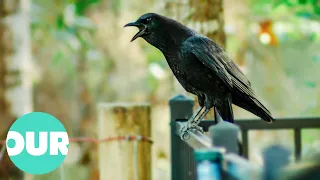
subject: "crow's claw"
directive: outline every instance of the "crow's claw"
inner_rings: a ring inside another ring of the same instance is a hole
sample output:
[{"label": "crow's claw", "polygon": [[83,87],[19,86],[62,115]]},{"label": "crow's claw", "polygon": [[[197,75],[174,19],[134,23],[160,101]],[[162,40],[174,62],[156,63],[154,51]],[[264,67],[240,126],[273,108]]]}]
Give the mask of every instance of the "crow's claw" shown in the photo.
[{"label": "crow's claw", "polygon": [[185,141],[189,139],[190,137],[189,131],[197,130],[201,132],[202,133],[204,133],[203,128],[199,126],[191,126],[185,125],[187,126],[183,126],[181,130],[181,139]]}]

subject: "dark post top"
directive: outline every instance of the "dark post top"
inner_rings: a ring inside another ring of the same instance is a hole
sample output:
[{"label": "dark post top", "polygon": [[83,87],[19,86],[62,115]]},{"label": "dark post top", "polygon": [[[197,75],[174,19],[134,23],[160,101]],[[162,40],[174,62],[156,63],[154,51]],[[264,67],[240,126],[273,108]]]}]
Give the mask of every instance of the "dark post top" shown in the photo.
[{"label": "dark post top", "polygon": [[216,147],[221,147],[225,148],[227,153],[233,153],[237,154],[239,153],[238,142],[238,136],[240,132],[240,128],[236,125],[228,122],[221,121],[216,124],[217,125],[212,125],[209,129],[209,135],[212,140],[212,144]]},{"label": "dark post top", "polygon": [[194,100],[187,96],[183,95],[177,95],[169,100],[170,109],[171,113],[171,122],[175,122],[178,119],[187,119],[192,116],[194,103]]},{"label": "dark post top", "polygon": [[268,147],[263,153],[264,165],[265,169],[264,170],[264,180],[275,180],[279,179],[280,172],[281,168],[285,167],[289,162],[289,158],[290,152],[285,148],[279,145],[275,145]]}]

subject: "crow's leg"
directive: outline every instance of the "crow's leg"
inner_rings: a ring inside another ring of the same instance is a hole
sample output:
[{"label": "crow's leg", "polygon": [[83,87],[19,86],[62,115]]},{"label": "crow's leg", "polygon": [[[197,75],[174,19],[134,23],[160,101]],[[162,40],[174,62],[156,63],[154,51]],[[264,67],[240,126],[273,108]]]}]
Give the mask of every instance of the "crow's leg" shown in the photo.
[{"label": "crow's leg", "polygon": [[205,110],[203,112],[199,117],[198,119],[195,119],[191,121],[188,121],[186,126],[184,126],[181,130],[181,138],[182,140],[186,140],[190,138],[190,136],[188,132],[190,130],[197,130],[203,133],[203,131],[202,127],[198,126],[201,121],[210,110],[213,107],[211,101],[208,101],[206,97],[205,108]]},{"label": "crow's leg", "polygon": [[198,119],[194,120],[192,124],[191,125],[192,128],[198,127],[197,126],[205,116],[206,114],[207,116],[207,114],[210,110],[210,108],[206,108],[204,112],[200,115]]},{"label": "crow's leg", "polygon": [[214,109],[214,121],[216,125],[219,121],[219,118],[220,116],[217,108],[215,106]]},{"label": "crow's leg", "polygon": [[196,119],[190,123],[189,128],[190,129],[198,129],[199,131],[199,127],[202,132],[203,132],[201,127],[198,126],[198,125],[205,116],[210,110],[213,106],[212,102],[213,102],[211,98],[210,97],[210,96],[205,95],[203,99],[201,99],[205,101],[203,101],[203,105],[205,106],[205,111],[200,115],[198,119]]},{"label": "crow's leg", "polygon": [[194,121],[194,120],[196,117],[196,115],[197,117],[203,108],[201,105],[196,111],[197,112],[193,114],[188,120],[188,122],[190,122]]},{"label": "crow's leg", "polygon": [[194,123],[196,116],[198,116],[201,111],[202,110],[204,106],[205,98],[203,95],[198,95],[198,99],[199,105],[200,106],[197,110],[196,113],[193,114],[191,118],[189,118],[187,125],[188,128],[190,128]]},{"label": "crow's leg", "polygon": [[[192,116],[188,119],[187,124],[183,127],[182,128],[180,131],[181,131],[181,139],[185,140],[188,139],[189,135],[188,137],[188,133],[187,131],[191,129],[193,126],[191,125],[195,123],[194,122],[196,118],[200,113],[202,110],[204,106],[204,100],[205,100],[204,96],[200,95],[198,95],[198,101],[200,106]],[[194,128],[200,131],[203,132],[202,128],[197,126],[198,127]]]},{"label": "crow's leg", "polygon": [[202,132],[203,134],[203,132],[202,128],[196,125],[197,126],[192,125],[195,124],[197,120],[196,118],[199,114],[203,108],[201,105],[197,110],[187,122],[185,126],[184,125],[180,131],[181,133],[181,138],[182,140],[186,140],[190,138],[189,137],[188,131],[192,129],[196,129]]},{"label": "crow's leg", "polygon": [[203,133],[205,132],[203,131],[202,127],[198,126],[198,125],[204,117],[210,110],[211,109],[206,108],[204,112],[200,115],[198,119],[194,119],[194,120],[189,122],[188,120],[187,125],[182,128],[181,133],[181,138],[182,140],[186,140],[190,138],[190,136],[188,132],[190,130],[197,130]]}]

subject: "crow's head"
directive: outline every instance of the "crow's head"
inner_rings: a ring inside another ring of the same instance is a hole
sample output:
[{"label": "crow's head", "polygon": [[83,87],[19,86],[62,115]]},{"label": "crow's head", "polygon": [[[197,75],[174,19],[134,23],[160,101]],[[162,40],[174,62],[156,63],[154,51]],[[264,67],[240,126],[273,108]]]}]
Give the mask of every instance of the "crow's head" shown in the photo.
[{"label": "crow's head", "polygon": [[177,44],[176,42],[185,37],[186,33],[188,33],[191,31],[189,29],[178,22],[172,19],[153,13],[148,13],[143,15],[140,18],[134,22],[129,23],[125,25],[125,27],[132,26],[139,28],[139,32],[133,37],[131,41],[133,41],[139,37],[141,37],[151,44],[160,49],[165,46],[169,44]]},{"label": "crow's head", "polygon": [[142,15],[137,21],[126,24],[124,27],[133,26],[139,28],[139,32],[133,37],[131,41],[133,41],[139,37],[146,38],[149,36],[154,36],[158,31],[158,34],[161,30],[161,27],[162,21],[164,17],[154,13],[149,13]]}]

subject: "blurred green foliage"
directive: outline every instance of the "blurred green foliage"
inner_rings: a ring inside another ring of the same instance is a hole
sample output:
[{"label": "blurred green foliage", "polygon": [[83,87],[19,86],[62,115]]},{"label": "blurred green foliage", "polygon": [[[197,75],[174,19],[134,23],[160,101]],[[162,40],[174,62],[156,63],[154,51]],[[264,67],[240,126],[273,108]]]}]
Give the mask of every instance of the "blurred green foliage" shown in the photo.
[{"label": "blurred green foliage", "polygon": [[266,0],[250,0],[251,3],[253,7],[253,12],[256,14],[262,15],[269,16],[269,14],[279,14],[288,13],[301,17],[309,19],[319,19],[320,17],[320,1],[318,0]]},{"label": "blurred green foliage", "polygon": [[78,16],[82,16],[86,13],[85,12],[88,8],[89,7],[92,5],[96,4],[101,0],[71,0],[71,4],[72,2],[75,6],[75,12]]},{"label": "blurred green foliage", "polygon": [[45,2],[38,0],[33,0],[32,9],[33,9],[31,19],[32,34],[34,41],[41,40],[45,36],[48,38],[52,37],[54,41],[58,43],[58,48],[54,50],[54,54],[52,61],[53,66],[63,65],[58,68],[64,68],[70,76],[74,75],[76,70],[75,63],[71,59],[78,59],[73,57],[73,56],[81,51],[88,51],[92,49],[96,49],[92,39],[94,39],[95,25],[90,19],[86,17],[85,12],[91,7],[99,3],[99,0],[69,0],[53,2]]}]

